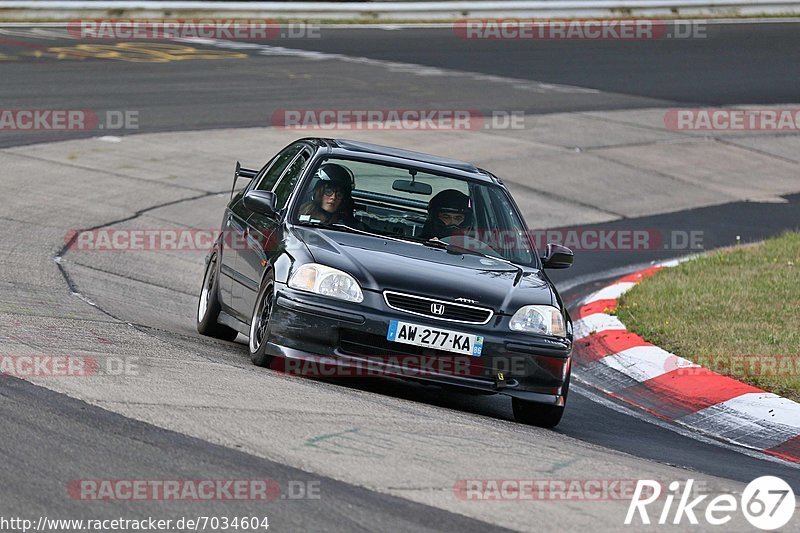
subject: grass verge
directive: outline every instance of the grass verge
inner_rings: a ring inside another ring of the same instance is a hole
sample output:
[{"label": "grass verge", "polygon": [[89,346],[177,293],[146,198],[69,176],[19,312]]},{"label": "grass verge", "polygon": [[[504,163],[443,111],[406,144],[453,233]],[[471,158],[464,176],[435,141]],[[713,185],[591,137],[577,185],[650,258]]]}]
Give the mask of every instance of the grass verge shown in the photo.
[{"label": "grass verge", "polygon": [[800,401],[800,234],[794,231],[753,246],[745,246],[715,252],[662,271],[638,284],[622,297],[616,314],[628,329],[635,332],[651,343],[702,366],[796,401]]}]

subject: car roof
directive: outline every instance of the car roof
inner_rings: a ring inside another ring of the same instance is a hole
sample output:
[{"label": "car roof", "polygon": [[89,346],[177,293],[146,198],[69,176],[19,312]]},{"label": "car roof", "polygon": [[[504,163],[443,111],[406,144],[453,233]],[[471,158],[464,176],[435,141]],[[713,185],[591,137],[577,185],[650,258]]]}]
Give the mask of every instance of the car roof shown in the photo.
[{"label": "car roof", "polygon": [[465,174],[474,179],[489,182],[498,182],[497,178],[488,172],[470,163],[454,159],[392,147],[359,141],[344,139],[308,138],[302,140],[309,141],[318,146],[328,148],[334,155],[364,157],[378,161],[385,161],[389,158],[396,160],[404,160],[408,162],[421,163],[425,166],[434,169],[438,166],[440,170],[454,171],[458,174]]}]

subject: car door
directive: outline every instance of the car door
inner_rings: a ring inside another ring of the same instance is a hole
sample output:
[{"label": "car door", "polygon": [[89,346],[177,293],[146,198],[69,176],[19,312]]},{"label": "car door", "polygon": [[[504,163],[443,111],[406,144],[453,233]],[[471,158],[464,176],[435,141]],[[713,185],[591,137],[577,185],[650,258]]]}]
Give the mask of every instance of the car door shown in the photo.
[{"label": "car door", "polygon": [[220,298],[223,308],[235,315],[235,294],[242,292],[237,289],[242,281],[236,267],[238,253],[238,249],[244,241],[246,222],[249,212],[244,206],[240,194],[236,199],[226,210],[223,228],[223,237],[221,247],[220,274]]},{"label": "car door", "polygon": [[[246,307],[244,300],[248,278],[242,275],[240,264],[242,250],[247,246],[249,233],[248,220],[252,212],[243,205],[242,194],[237,196],[235,201],[228,206],[223,227],[224,233],[222,258],[221,263],[221,301],[226,311],[240,319],[249,319],[251,310]],[[272,190],[284,172],[305,145],[296,143],[285,148],[266,164],[245,190],[244,192],[254,189],[265,190]]]},{"label": "car door", "polygon": [[[249,233],[247,237],[247,244],[240,253],[239,257],[241,274],[248,279],[245,285],[243,304],[252,313],[262,277],[264,272],[280,252],[279,248],[284,239],[281,233],[282,225],[280,221],[280,216],[272,217],[253,212],[248,219]],[[272,190],[276,196],[276,208],[279,213],[284,209],[306,167],[312,156],[311,149],[305,148],[299,152],[285,170]]]}]

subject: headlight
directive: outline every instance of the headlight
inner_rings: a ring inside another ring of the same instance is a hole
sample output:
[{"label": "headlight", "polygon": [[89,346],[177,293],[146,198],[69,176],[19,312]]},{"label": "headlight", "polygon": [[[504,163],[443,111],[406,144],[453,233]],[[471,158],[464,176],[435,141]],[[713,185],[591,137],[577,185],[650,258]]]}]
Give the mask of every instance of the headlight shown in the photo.
[{"label": "headlight", "polygon": [[357,281],[350,275],[344,272],[321,264],[310,263],[301,266],[291,277],[288,284],[292,288],[353,302],[363,302],[363,294]]},{"label": "headlight", "polygon": [[532,333],[559,336],[565,336],[566,332],[563,318],[560,311],[554,307],[546,305],[529,305],[521,308],[514,314],[510,322],[509,326],[511,330]]}]

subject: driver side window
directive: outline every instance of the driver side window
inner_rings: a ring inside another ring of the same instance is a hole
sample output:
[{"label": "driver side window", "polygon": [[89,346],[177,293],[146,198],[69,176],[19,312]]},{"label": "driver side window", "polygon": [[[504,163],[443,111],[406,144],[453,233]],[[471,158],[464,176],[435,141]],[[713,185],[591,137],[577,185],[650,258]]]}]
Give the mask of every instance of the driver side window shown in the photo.
[{"label": "driver side window", "polygon": [[295,157],[303,148],[303,144],[295,144],[288,147],[276,156],[268,166],[266,172],[264,172],[254,190],[272,191],[278,180],[285,170]]}]

